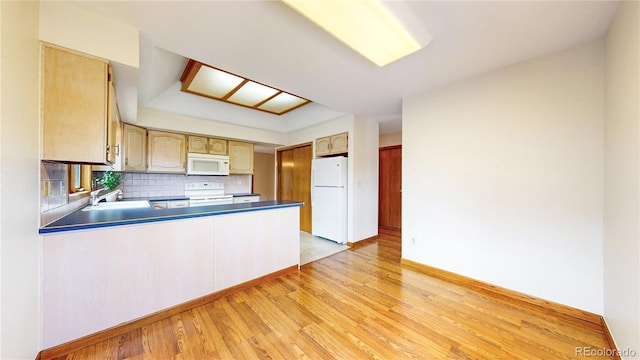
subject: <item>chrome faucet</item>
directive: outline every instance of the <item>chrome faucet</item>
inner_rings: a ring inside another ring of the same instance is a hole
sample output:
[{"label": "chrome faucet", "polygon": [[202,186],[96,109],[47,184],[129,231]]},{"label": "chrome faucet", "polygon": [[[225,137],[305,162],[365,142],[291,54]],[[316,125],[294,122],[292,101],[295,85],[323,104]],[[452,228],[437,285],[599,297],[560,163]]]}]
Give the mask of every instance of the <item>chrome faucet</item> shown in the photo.
[{"label": "chrome faucet", "polygon": [[118,189],[109,193],[98,197],[97,195],[102,191],[108,189],[104,188],[101,188],[90,192],[90,202],[92,206],[97,206],[98,203],[103,199],[115,193],[121,193],[123,192],[119,189]]}]

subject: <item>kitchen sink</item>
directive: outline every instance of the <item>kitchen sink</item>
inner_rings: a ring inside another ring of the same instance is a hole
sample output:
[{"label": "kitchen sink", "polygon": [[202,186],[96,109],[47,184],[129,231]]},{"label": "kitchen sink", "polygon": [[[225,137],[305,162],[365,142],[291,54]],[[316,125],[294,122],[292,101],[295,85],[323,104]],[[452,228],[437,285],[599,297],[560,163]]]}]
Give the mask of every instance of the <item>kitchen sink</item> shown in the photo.
[{"label": "kitchen sink", "polygon": [[138,201],[127,201],[105,202],[101,202],[94,206],[89,205],[81,210],[83,211],[113,210],[129,209],[140,208],[147,208],[151,207],[149,202],[145,200],[140,200]]}]

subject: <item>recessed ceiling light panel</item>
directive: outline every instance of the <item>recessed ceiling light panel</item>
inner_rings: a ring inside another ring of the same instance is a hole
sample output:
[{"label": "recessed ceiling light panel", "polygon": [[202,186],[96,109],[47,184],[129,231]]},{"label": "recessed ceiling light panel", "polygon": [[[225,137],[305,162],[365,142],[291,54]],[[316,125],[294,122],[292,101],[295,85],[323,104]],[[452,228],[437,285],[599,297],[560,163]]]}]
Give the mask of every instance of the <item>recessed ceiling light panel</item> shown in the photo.
[{"label": "recessed ceiling light panel", "polygon": [[309,100],[287,93],[283,91],[198,62],[190,59],[180,79],[182,83],[182,91],[258,110],[280,115],[299,107],[310,102]]},{"label": "recessed ceiling light panel", "polygon": [[273,96],[278,93],[278,90],[252,81],[248,81],[240,88],[230,96],[226,99],[231,102],[242,105],[251,107],[256,105]]},{"label": "recessed ceiling light panel", "polygon": [[286,109],[288,111],[292,110],[309,102],[308,100],[283,92],[279,94],[262,104],[258,108],[262,110],[274,112],[282,111],[282,109]]},{"label": "recessed ceiling light panel", "polygon": [[286,4],[377,65],[383,66],[421,49],[426,43],[422,44],[416,40],[394,13],[379,0],[329,0],[325,1],[313,0],[281,0]]}]

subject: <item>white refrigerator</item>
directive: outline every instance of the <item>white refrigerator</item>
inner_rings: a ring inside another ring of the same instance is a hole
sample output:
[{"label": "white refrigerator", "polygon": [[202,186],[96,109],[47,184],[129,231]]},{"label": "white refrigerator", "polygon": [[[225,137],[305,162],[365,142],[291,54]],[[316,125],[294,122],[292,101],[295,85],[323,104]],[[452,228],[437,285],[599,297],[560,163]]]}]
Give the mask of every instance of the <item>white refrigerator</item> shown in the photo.
[{"label": "white refrigerator", "polygon": [[342,156],[337,157],[319,158],[312,161],[311,197],[312,215],[312,235],[317,236],[343,244],[347,244],[347,158]]}]

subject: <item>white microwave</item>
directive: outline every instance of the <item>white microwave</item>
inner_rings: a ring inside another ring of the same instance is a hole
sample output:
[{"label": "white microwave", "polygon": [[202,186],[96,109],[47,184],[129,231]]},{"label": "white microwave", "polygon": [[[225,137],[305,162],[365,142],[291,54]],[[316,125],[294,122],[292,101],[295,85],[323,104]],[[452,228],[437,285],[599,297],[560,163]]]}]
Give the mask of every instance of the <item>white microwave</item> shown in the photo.
[{"label": "white microwave", "polygon": [[212,155],[206,154],[188,153],[187,158],[187,175],[229,175],[229,157],[222,155]]}]

